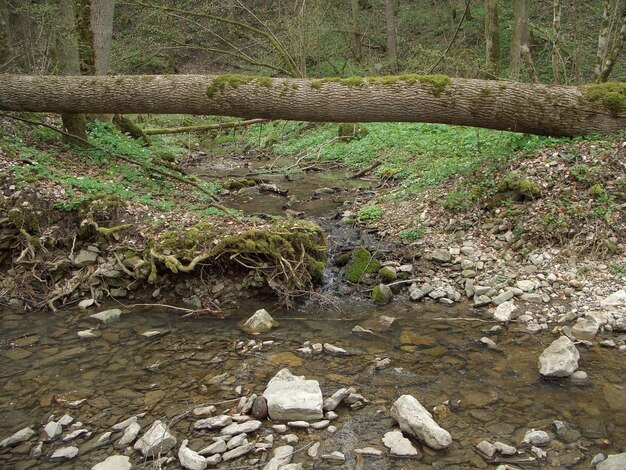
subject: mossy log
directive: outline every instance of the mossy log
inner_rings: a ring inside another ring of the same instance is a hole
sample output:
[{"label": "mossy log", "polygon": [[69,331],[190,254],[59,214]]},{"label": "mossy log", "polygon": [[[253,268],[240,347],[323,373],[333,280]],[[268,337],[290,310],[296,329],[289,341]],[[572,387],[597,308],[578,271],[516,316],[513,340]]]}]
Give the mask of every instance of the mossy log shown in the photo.
[{"label": "mossy log", "polygon": [[325,122],[427,122],[470,126],[556,136],[574,136],[597,132],[615,132],[626,128],[626,83],[610,83],[586,86],[553,86],[538,84],[455,78],[439,75],[414,75],[312,79],[273,78],[238,75],[207,76],[198,75],[106,76],[34,76],[0,75],[0,110],[69,113],[157,113],[215,115],[251,118]]},{"label": "mossy log", "polygon": [[260,124],[270,122],[266,119],[252,119],[240,121],[206,125],[200,126],[187,126],[172,128],[162,128],[144,129],[143,132],[146,135],[157,135],[196,132],[204,132],[242,127],[244,127],[256,124]]}]

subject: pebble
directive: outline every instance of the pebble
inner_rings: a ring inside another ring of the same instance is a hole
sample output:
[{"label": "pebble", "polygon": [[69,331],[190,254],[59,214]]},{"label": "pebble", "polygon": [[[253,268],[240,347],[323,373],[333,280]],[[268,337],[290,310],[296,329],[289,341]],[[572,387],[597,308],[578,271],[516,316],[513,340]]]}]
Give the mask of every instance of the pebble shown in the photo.
[{"label": "pebble", "polygon": [[141,429],[141,427],[137,422],[133,422],[126,427],[122,436],[117,442],[117,447],[124,447],[133,443],[137,437]]},{"label": "pebble", "polygon": [[114,455],[108,457],[103,461],[91,467],[91,470],[130,470],[132,467],[129,456]]},{"label": "pebble", "polygon": [[222,456],[222,460],[225,461],[232,460],[236,458],[240,457],[248,453],[254,449],[254,443],[249,443],[225,452]]},{"label": "pebble", "polygon": [[551,439],[547,432],[540,430],[530,429],[532,430],[527,431],[523,439],[522,444],[528,444],[536,446],[543,445],[549,443]]},{"label": "pebble", "polygon": [[371,447],[364,447],[366,448],[362,448],[354,449],[354,452],[357,454],[369,456],[376,456],[378,457],[383,455],[383,453],[381,450]]},{"label": "pebble", "polygon": [[306,429],[312,426],[311,425],[310,423],[306,421],[289,421],[291,422],[287,422],[287,426],[298,429]]},{"label": "pebble", "polygon": [[335,451],[330,454],[323,454],[321,458],[323,459],[321,460],[326,460],[336,462],[345,462],[345,456],[342,452],[338,451]]},{"label": "pebble", "polygon": [[209,406],[197,407],[192,410],[192,415],[195,417],[209,417],[216,413],[216,407],[212,405]]},{"label": "pebble", "polygon": [[490,459],[495,455],[496,451],[496,446],[485,440],[476,445],[477,450]]},{"label": "pebble", "polygon": [[62,426],[58,423],[54,421],[49,421],[44,428],[44,432],[48,438],[52,440],[58,436],[62,433]]},{"label": "pebble", "polygon": [[219,440],[208,446],[200,450],[199,453],[201,455],[208,455],[221,453],[226,452],[228,448],[225,440],[220,438]]},{"label": "pebble", "polygon": [[283,433],[287,431],[287,426],[283,424],[275,424],[277,425],[272,425],[272,429],[276,432],[279,433]]},{"label": "pebble", "polygon": [[317,430],[320,430],[328,427],[330,423],[330,420],[322,420],[322,421],[311,423],[310,427]]},{"label": "pebble", "polygon": [[294,434],[287,434],[281,437],[282,442],[283,441],[287,444],[293,444],[298,442],[299,440],[298,436]]},{"label": "pebble", "polygon": [[319,455],[320,442],[315,442],[315,443],[311,445],[307,451],[307,455],[313,459],[317,459]]},{"label": "pebble", "polygon": [[393,455],[409,457],[418,455],[418,451],[412,444],[409,439],[405,438],[401,431],[389,431],[382,437],[383,444],[388,447]]},{"label": "pebble", "polygon": [[499,453],[504,456],[509,456],[516,455],[518,450],[514,447],[501,442],[495,442],[494,445],[498,453]]},{"label": "pebble", "polygon": [[58,449],[54,451],[50,458],[51,461],[56,461],[71,460],[77,456],[79,451],[77,447],[70,446],[68,447],[63,447]]},{"label": "pebble", "polygon": [[486,346],[487,346],[488,349],[496,350],[497,349],[497,345],[494,341],[487,337],[482,337],[480,340],[480,342]]},{"label": "pebble", "polygon": [[30,428],[31,427],[26,427],[15,433],[11,436],[5,439],[0,442],[0,447],[6,447],[15,445],[28,440],[35,434],[35,431]]}]

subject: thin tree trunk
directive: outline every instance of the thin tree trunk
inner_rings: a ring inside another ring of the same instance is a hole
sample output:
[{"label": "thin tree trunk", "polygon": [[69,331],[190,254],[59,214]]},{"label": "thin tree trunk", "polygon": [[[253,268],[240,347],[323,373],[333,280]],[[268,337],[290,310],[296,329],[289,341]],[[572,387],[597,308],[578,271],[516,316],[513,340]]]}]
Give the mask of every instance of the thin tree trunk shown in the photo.
[{"label": "thin tree trunk", "polygon": [[398,67],[397,48],[396,21],[394,0],[385,0],[386,31],[387,35],[387,49],[392,71],[396,71]]},{"label": "thin tree trunk", "polygon": [[515,80],[519,79],[522,63],[522,46],[527,44],[529,35],[528,24],[527,4],[526,0],[516,0],[515,4],[514,19],[514,25],[513,34],[511,38],[511,59],[509,73],[510,78]]},{"label": "thin tree trunk", "polygon": [[541,83],[539,79],[530,50],[527,44],[526,44],[521,47],[522,53],[522,57],[526,66],[531,77],[531,81],[535,84]]},{"label": "thin tree trunk", "polygon": [[91,0],[90,19],[90,25],[92,36],[94,55],[94,67],[95,75],[107,75],[109,71],[110,56],[112,43],[113,19],[114,19],[115,0]]},{"label": "thin tree trunk", "polygon": [[613,132],[626,128],[625,102],[615,100],[614,93],[603,94],[602,89],[453,78],[442,76],[402,76],[395,79],[385,78],[314,80],[258,77],[185,75],[75,77],[4,75],[0,81],[0,109],[18,111],[86,113],[132,113],[224,115],[241,117],[326,122],[428,122],[472,126],[547,135],[571,136],[597,132]]},{"label": "thin tree trunk", "polygon": [[32,55],[31,32],[31,21],[28,13],[29,9],[30,1],[26,0],[13,0],[12,4],[14,8],[9,8],[8,14],[7,37],[7,41],[9,56],[11,61],[12,69],[22,72],[32,71],[31,68],[32,65],[29,59]]},{"label": "thin tree trunk", "polygon": [[606,82],[613,68],[615,63],[621,52],[626,42],[626,11],[622,13],[622,22],[620,30],[614,42],[612,49],[607,55],[603,63],[601,71],[595,80],[597,83]]},{"label": "thin tree trunk", "polygon": [[501,46],[500,41],[499,18],[497,0],[485,0],[485,28],[486,50],[486,70],[489,77],[494,78],[498,77],[500,73],[501,61]]},{"label": "thin tree trunk", "polygon": [[308,51],[307,44],[307,33],[306,29],[307,25],[306,16],[306,0],[301,0],[301,4],[298,15],[299,21],[298,20],[299,28],[299,38],[300,42],[299,47],[300,51],[299,70],[299,75],[303,77],[307,77],[307,55]]},{"label": "thin tree trunk", "polygon": [[594,81],[597,81],[601,73],[608,49],[609,30],[610,22],[610,0],[606,0],[602,3],[604,4],[601,24],[598,39],[598,46],[596,56],[596,62],[594,72]]},{"label": "thin tree trunk", "polygon": [[[73,0],[58,0],[58,19],[57,62],[60,74],[69,76],[80,75],[80,64],[78,42],[76,34],[75,15],[73,4]],[[63,113],[61,115],[63,126],[66,132],[83,140],[83,141],[64,135],[64,140],[69,143],[82,146],[87,138],[85,127],[85,118],[83,114]]]},{"label": "thin tree trunk", "polygon": [[552,53],[551,53],[553,73],[553,81],[557,84],[562,83],[560,69],[560,53],[559,46],[560,48],[561,25],[561,15],[562,11],[561,6],[561,0],[553,0],[553,33],[554,37],[552,47]]},{"label": "thin tree trunk", "polygon": [[351,0],[351,7],[353,28],[353,32],[355,51],[355,55],[359,63],[362,59],[361,35],[361,31],[359,19],[359,7],[358,0]]}]

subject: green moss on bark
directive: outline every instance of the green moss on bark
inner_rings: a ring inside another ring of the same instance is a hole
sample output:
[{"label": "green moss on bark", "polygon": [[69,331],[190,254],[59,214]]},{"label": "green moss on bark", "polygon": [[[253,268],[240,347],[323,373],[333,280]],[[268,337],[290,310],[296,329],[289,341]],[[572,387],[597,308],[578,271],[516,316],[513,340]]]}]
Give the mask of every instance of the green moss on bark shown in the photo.
[{"label": "green moss on bark", "polygon": [[265,88],[271,88],[273,84],[271,77],[257,76],[252,76],[237,74],[225,74],[215,78],[207,88],[207,95],[210,99],[218,92],[222,92],[228,88],[236,89],[241,86],[251,83],[255,83],[259,86]]},{"label": "green moss on bark", "polygon": [[583,86],[585,100],[592,103],[599,103],[603,106],[615,116],[622,112],[624,110],[626,103],[626,82],[607,82],[609,83],[592,84]]}]

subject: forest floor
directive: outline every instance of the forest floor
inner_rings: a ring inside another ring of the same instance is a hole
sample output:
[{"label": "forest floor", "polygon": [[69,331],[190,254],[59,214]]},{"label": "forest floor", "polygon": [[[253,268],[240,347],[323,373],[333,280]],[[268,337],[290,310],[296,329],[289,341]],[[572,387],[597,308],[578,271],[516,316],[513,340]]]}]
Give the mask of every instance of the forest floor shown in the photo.
[{"label": "forest floor", "polygon": [[[214,314],[245,292],[254,295],[268,287],[288,304],[304,297],[331,300],[336,293],[369,297],[373,285],[393,283],[395,293],[446,303],[468,299],[476,305],[498,305],[492,299],[513,294],[531,303],[554,304],[559,310],[544,310],[538,321],[563,315],[562,303],[581,302],[588,307],[624,286],[626,210],[625,136],[554,139],[511,133],[439,125],[399,124],[338,125],[278,122],[210,133],[151,136],[151,146],[118,133],[112,126],[98,123],[91,126],[90,138],[96,149],[70,148],[49,128],[4,121],[0,155],[3,172],[2,262],[7,266],[2,281],[2,301],[4,305],[55,308],[88,299],[130,301],[184,299],[190,309]],[[135,118],[144,128],[216,122],[212,120],[175,116],[148,117]],[[351,281],[349,271],[357,264],[357,247],[368,250],[367,269]],[[332,287],[313,288],[323,277],[327,242],[330,246]],[[284,235],[302,232],[304,239]],[[388,268],[379,274],[375,266]]]}]

